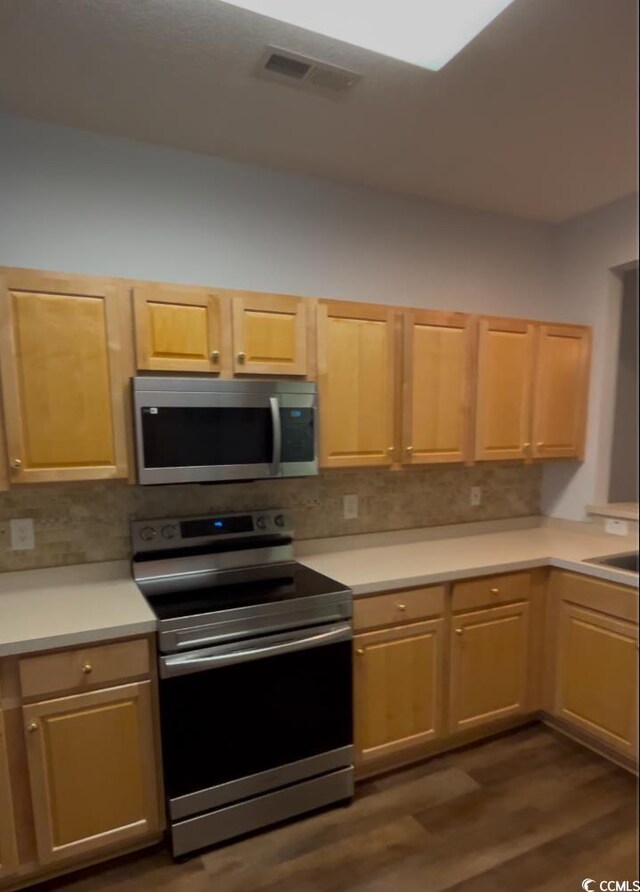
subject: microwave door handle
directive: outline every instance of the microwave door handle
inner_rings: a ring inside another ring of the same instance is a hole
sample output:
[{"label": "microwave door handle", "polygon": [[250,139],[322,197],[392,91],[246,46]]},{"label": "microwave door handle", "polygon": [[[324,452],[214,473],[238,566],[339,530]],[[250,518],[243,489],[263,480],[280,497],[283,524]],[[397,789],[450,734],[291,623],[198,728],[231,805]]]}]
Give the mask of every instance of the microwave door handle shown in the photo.
[{"label": "microwave door handle", "polygon": [[280,410],[278,398],[273,396],[269,398],[272,421],[273,433],[273,446],[271,472],[273,476],[278,476],[280,471],[282,444],[282,436]]}]

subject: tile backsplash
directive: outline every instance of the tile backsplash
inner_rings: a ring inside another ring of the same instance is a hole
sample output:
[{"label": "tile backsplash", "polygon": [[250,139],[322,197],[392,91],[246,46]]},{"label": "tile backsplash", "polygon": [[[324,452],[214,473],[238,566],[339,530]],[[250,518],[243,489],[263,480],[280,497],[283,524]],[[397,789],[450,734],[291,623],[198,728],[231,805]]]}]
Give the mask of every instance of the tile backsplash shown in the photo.
[{"label": "tile backsplash", "polygon": [[[240,511],[273,507],[288,509],[293,514],[297,540],[536,515],[539,511],[542,469],[540,465],[493,463],[468,467],[436,466],[395,471],[383,470],[328,471],[309,478],[203,486],[199,485],[142,487],[119,482],[18,486],[0,495],[0,571],[122,559],[130,557],[129,520]],[[10,551],[9,519],[33,517],[36,547],[28,551]],[[358,519],[343,519],[343,496],[350,493],[358,496]],[[483,500],[479,507],[470,507],[470,487],[480,486]]]}]

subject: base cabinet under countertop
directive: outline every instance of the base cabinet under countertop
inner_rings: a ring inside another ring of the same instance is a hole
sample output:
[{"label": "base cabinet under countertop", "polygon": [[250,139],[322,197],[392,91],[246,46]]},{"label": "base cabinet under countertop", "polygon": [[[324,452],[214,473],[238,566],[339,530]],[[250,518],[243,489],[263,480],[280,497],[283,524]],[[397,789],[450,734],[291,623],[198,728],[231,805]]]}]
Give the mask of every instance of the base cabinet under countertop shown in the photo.
[{"label": "base cabinet under countertop", "polygon": [[152,639],[130,639],[119,642],[49,652],[33,656],[0,659],[0,869],[0,887],[33,882],[158,841],[164,825],[156,707],[155,675]]}]

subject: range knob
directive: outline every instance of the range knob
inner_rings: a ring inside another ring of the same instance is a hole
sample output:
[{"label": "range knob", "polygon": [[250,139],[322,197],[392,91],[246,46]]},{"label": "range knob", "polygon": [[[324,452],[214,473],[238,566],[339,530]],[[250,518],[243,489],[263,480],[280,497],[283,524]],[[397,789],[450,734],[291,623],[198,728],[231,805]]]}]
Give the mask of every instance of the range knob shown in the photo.
[{"label": "range knob", "polygon": [[261,530],[265,530],[267,526],[267,517],[263,515],[257,517],[255,522],[257,529]]},{"label": "range knob", "polygon": [[280,514],[275,516],[274,521],[275,525],[279,527],[284,527],[286,523],[286,519],[284,515]]},{"label": "range knob", "polygon": [[156,537],[157,533],[156,529],[150,526],[148,526],[141,529],[140,534],[140,539],[146,542],[150,541]]},{"label": "range knob", "polygon": [[177,528],[172,525],[167,525],[162,528],[161,532],[164,539],[174,539],[177,533]]}]

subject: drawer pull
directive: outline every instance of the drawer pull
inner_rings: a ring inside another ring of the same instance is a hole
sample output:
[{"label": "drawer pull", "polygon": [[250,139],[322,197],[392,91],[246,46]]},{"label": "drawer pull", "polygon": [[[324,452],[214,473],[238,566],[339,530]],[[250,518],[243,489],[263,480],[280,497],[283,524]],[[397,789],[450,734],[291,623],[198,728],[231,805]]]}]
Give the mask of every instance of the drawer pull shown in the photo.
[{"label": "drawer pull", "polygon": [[31,722],[27,727],[27,729],[29,733],[33,733],[37,731],[39,726],[36,722]]},{"label": "drawer pull", "polygon": [[21,459],[17,458],[14,458],[11,462],[11,467],[16,470],[20,470],[22,467],[22,463]]},{"label": "drawer pull", "polygon": [[462,636],[463,634],[463,629],[461,628],[456,628],[455,630],[455,634],[459,636]]},{"label": "drawer pull", "polygon": [[490,590],[492,594],[496,595],[499,594],[499,588],[495,587],[492,587]]},{"label": "drawer pull", "polygon": [[86,663],[82,666],[81,670],[83,674],[89,674],[93,671],[93,667],[90,663]]},{"label": "drawer pull", "polygon": [[211,362],[215,364],[219,363],[220,356],[220,352],[217,350],[215,350],[211,352]]},{"label": "drawer pull", "polygon": [[356,654],[359,656],[363,656],[364,654],[364,649],[360,648],[357,648],[356,650]]},{"label": "drawer pull", "polygon": [[400,611],[405,611],[406,609],[406,605],[403,603],[398,603],[397,605],[397,609]]},{"label": "drawer pull", "polygon": [[246,353],[244,352],[239,352],[237,355],[237,359],[239,363],[243,364],[245,362],[246,358]]}]

